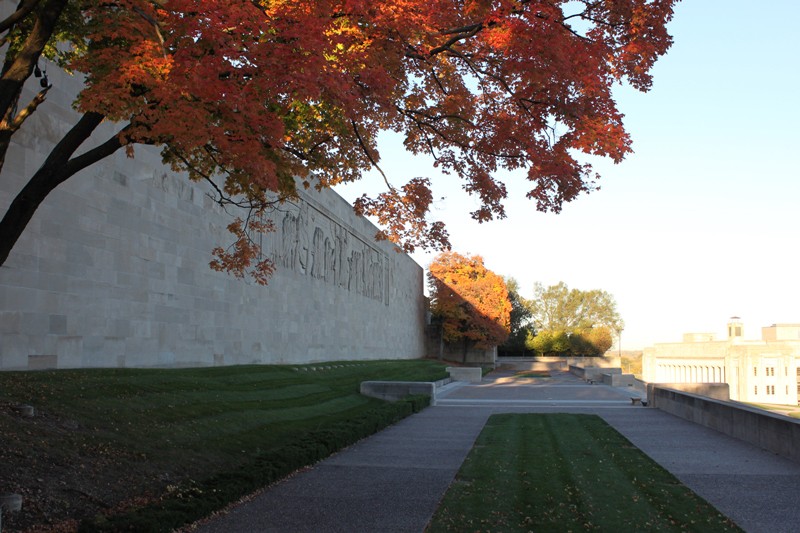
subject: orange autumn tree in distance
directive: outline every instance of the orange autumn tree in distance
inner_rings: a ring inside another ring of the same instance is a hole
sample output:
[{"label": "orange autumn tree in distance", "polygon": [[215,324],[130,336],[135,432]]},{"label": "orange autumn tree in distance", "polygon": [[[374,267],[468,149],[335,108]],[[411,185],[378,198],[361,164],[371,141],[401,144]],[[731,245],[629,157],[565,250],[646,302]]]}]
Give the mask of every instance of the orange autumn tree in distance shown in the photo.
[{"label": "orange autumn tree in distance", "polygon": [[478,255],[464,256],[449,250],[438,255],[429,266],[428,279],[431,298],[431,311],[435,321],[441,324],[443,341],[450,343],[463,343],[464,353],[472,347],[485,348],[501,344],[507,339],[510,332],[510,320],[511,304],[505,282],[503,278],[485,267],[482,257]]},{"label": "orange autumn tree in distance", "polygon": [[[592,168],[575,157],[582,153],[609,157],[618,163],[632,148],[610,89],[624,82],[644,92],[651,86],[651,66],[672,44],[666,29],[676,0],[25,0],[0,0],[0,55],[0,166],[4,163],[13,138],[33,113],[47,112],[50,84],[41,67],[58,65],[84,77],[84,87],[75,97],[76,119],[8,205],[0,223],[0,266],[4,262],[38,207],[56,186],[120,149],[133,158],[136,144],[159,146],[164,162],[207,184],[220,205],[244,208],[230,226],[234,241],[227,249],[217,248],[212,266],[265,283],[275,265],[262,255],[253,234],[275,229],[261,215],[294,194],[296,185],[323,188],[359,179],[366,170],[380,168],[376,137],[381,130],[400,132],[407,151],[432,156],[439,170],[460,177],[464,189],[480,201],[472,216],[481,222],[504,217],[505,184],[495,178],[498,170],[522,169],[529,183],[528,195],[539,210],[559,212],[563,203],[597,187]],[[450,248],[444,223],[428,218],[432,197],[429,177],[385,176],[385,192],[357,199],[356,212],[374,217],[382,228],[378,235],[412,251],[415,247]],[[115,131],[100,138],[99,124],[111,121]]]}]

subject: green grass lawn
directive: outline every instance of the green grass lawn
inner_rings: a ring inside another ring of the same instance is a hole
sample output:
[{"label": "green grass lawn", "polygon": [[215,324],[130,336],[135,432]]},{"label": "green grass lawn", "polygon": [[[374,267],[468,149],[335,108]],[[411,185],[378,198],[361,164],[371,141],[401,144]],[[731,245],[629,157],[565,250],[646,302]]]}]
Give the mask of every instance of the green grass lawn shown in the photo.
[{"label": "green grass lawn", "polygon": [[[431,360],[350,362],[288,366],[245,366],[187,369],[106,369],[0,373],[0,435],[4,436],[0,458],[0,491],[24,494],[23,512],[3,518],[5,527],[57,524],[67,519],[83,519],[85,528],[150,530],[151,524],[163,524],[163,530],[200,516],[370,434],[421,407],[421,401],[392,404],[359,395],[359,384],[366,379],[433,381],[447,376],[444,365]],[[20,403],[34,406],[38,414],[32,418],[21,417],[13,408]],[[107,519],[111,516],[123,516],[119,525]]]},{"label": "green grass lawn", "polygon": [[742,402],[743,404],[773,413],[795,418],[800,418],[800,406],[789,404],[764,404],[758,403]]},{"label": "green grass lawn", "polygon": [[429,525],[428,532],[501,532],[530,531],[541,532],[596,531],[619,532],[646,531],[695,531],[699,532],[740,531],[734,524],[632,445],[599,417],[591,415],[551,414],[509,414],[491,416]]},{"label": "green grass lawn", "polygon": [[535,370],[531,370],[527,371],[517,372],[513,377],[524,378],[550,378],[550,371]]}]

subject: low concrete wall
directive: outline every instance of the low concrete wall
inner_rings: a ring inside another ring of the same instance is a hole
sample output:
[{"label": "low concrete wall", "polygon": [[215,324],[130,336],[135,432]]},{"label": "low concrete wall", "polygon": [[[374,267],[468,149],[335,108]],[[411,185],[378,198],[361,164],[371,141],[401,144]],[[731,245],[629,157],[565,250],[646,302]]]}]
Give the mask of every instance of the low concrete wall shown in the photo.
[{"label": "low concrete wall", "polygon": [[569,365],[588,367],[615,368],[621,367],[620,358],[617,356],[610,356],[606,357],[569,357],[563,358],[567,363]]},{"label": "low concrete wall", "polygon": [[711,428],[738,439],[745,441],[792,460],[800,462],[800,421],[733,402],[723,401],[665,387],[660,384],[649,384],[648,389],[648,398],[651,406],[685,419]]},{"label": "low concrete wall", "polygon": [[496,364],[499,366],[509,367],[521,371],[529,370],[542,371],[568,371],[568,366],[565,358],[553,357],[498,357]]},{"label": "low concrete wall", "polygon": [[479,367],[446,367],[446,369],[449,373],[450,377],[453,381],[458,381],[476,383],[480,383],[482,380],[482,369]]},{"label": "low concrete wall", "polygon": [[410,395],[416,395],[420,394],[427,395],[434,399],[435,397],[436,383],[432,382],[389,381],[366,381],[361,383],[360,392],[363,395],[384,400],[392,401],[396,401]]},{"label": "low concrete wall", "polygon": [[573,365],[569,365],[569,372],[583,379],[587,379],[586,376],[586,369],[582,367]]},{"label": "low concrete wall", "polygon": [[510,365],[519,370],[549,370],[566,371],[572,366],[584,368],[593,367],[608,369],[621,367],[619,356],[610,356],[608,357],[498,357],[496,361],[498,365]]},{"label": "low concrete wall", "polygon": [[651,387],[655,387],[664,388],[681,391],[722,401],[726,401],[730,400],[729,387],[728,383],[658,383],[654,384],[648,384],[648,398]]},{"label": "low concrete wall", "polygon": [[594,366],[582,366],[571,364],[569,366],[569,372],[583,379],[601,381],[603,378],[603,374],[621,374],[622,372],[621,368],[596,367]]},{"label": "low concrete wall", "polygon": [[[603,384],[615,387],[623,387],[628,386],[633,387],[635,383],[635,377],[631,374],[625,374],[614,372],[604,372],[602,375],[602,380]],[[609,369],[613,371],[618,369]]]}]

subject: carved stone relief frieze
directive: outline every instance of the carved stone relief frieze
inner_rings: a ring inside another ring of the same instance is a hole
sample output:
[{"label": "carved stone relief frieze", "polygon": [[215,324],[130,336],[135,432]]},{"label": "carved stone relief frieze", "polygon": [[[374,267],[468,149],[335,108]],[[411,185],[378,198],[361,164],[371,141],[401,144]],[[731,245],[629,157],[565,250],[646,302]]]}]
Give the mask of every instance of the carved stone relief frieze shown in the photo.
[{"label": "carved stone relief frieze", "polygon": [[303,199],[297,199],[293,205],[287,205],[272,216],[276,232],[265,236],[263,249],[279,268],[285,268],[323,282],[389,305],[392,262],[385,252],[322,209]]}]

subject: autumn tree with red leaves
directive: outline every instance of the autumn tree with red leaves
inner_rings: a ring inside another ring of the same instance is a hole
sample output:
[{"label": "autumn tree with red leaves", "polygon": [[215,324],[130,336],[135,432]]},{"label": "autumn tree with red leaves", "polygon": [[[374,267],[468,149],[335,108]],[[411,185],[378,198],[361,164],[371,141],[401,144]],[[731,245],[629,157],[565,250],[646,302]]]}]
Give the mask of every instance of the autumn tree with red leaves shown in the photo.
[{"label": "autumn tree with red leaves", "polygon": [[[9,205],[0,223],[0,265],[4,262],[35,211],[53,189],[83,169],[122,149],[133,157],[135,144],[159,146],[165,163],[197,180],[208,181],[221,204],[245,207],[242,217],[229,226],[236,240],[228,250],[217,249],[213,266],[265,282],[273,265],[261,257],[251,232],[272,230],[270,224],[252,225],[256,215],[295,193],[296,178],[304,185],[322,188],[359,179],[366,169],[380,168],[376,139],[381,129],[402,132],[407,151],[432,155],[439,170],[461,177],[464,189],[481,201],[471,216],[480,221],[504,217],[505,185],[494,177],[499,169],[526,169],[530,187],[528,194],[539,210],[559,212],[563,203],[595,188],[596,175],[574,155],[580,153],[606,156],[618,163],[632,148],[611,93],[612,85],[623,81],[644,92],[651,86],[650,68],[672,43],[665,27],[672,16],[674,0],[22,0],[16,6],[7,0],[0,24],[3,60],[0,76],[0,165],[12,145],[10,140],[32,114],[46,108],[49,85],[37,66],[42,57],[85,77],[84,89],[74,99],[79,117]],[[430,180],[418,177],[396,187],[386,175],[386,191],[372,198],[363,195],[355,204],[357,213],[374,216],[383,226],[379,235],[412,250],[417,246],[447,249],[449,238],[442,222],[429,220]],[[95,132],[102,121],[114,121],[116,132],[100,140]],[[22,101],[25,83],[34,95]],[[80,149],[91,138],[93,148]]]},{"label": "autumn tree with red leaves", "polygon": [[464,256],[449,250],[438,255],[429,266],[428,279],[431,297],[431,310],[434,320],[441,324],[443,341],[450,343],[462,343],[465,352],[472,347],[485,348],[502,344],[507,338],[510,332],[510,321],[511,303],[504,279],[486,268],[480,255]]}]

